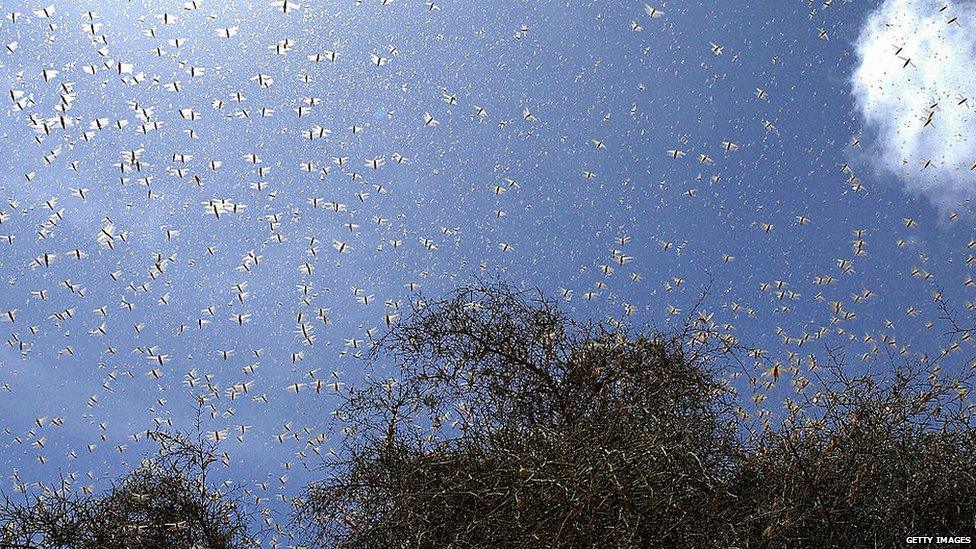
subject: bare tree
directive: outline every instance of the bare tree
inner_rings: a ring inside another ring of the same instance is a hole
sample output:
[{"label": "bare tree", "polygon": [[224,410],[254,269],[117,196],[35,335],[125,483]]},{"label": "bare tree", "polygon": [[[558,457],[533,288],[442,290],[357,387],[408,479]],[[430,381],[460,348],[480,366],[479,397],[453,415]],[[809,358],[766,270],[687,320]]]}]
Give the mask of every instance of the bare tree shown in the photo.
[{"label": "bare tree", "polygon": [[480,546],[888,547],[900,545],[908,535],[971,535],[976,527],[976,435],[971,398],[972,374],[950,376],[929,359],[905,362],[893,355],[886,373],[853,375],[840,356],[828,348],[829,363],[810,367],[810,384],[786,404],[786,417],[757,426],[737,414],[740,402],[724,379],[761,358],[714,328],[707,316],[693,313],[684,329],[672,334],[629,332],[622,328],[576,322],[543,295],[518,291],[501,283],[464,286],[444,300],[416,303],[411,315],[375,344],[372,371],[366,382],[349,390],[338,413],[343,443],[327,466],[332,476],[308,487],[296,510],[310,545],[329,547]]},{"label": "bare tree", "polygon": [[892,547],[902,545],[909,535],[972,535],[976,530],[976,432],[969,393],[973,375],[947,376],[933,363],[922,361],[902,363],[886,374],[850,376],[840,360],[833,360],[818,377],[813,391],[798,402],[788,401],[789,414],[777,429],[767,431],[750,452],[750,458],[737,473],[735,490],[748,514],[742,521],[751,525],[746,540],[756,547],[812,546],[825,547]]},{"label": "bare tree", "polygon": [[77,493],[69,482],[62,480],[59,487],[36,494],[25,493],[22,500],[4,494],[0,506],[0,546],[15,548],[145,548],[150,547],[229,549],[253,546],[248,531],[250,520],[236,491],[222,491],[208,485],[207,472],[218,459],[215,446],[179,434],[151,432],[147,435],[159,445],[158,453],[142,461],[140,466],[117,481],[105,493],[95,497]]},{"label": "bare tree", "polygon": [[423,546],[648,545],[702,546],[720,544],[730,532],[726,485],[741,456],[730,392],[710,368],[724,346],[711,344],[711,337],[690,329],[676,335],[637,334],[573,320],[542,295],[519,292],[501,283],[465,286],[445,300],[415,306],[411,317],[376,344],[374,358],[391,359],[395,368],[383,375],[380,362],[367,382],[349,392],[338,417],[344,421],[345,445],[331,464],[333,478],[309,487],[299,506],[299,516],[314,545],[351,547]]}]

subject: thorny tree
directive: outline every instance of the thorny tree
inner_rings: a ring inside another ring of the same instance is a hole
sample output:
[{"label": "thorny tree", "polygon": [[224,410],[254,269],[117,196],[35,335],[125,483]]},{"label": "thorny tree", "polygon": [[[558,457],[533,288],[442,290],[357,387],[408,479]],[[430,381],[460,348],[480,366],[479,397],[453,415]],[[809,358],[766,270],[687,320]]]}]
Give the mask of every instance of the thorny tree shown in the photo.
[{"label": "thorny tree", "polygon": [[0,546],[14,548],[104,548],[108,549],[147,548],[192,548],[231,549],[253,546],[248,534],[249,518],[235,491],[223,491],[212,487],[207,477],[209,469],[219,459],[214,446],[203,441],[192,440],[183,435],[154,431],[147,435],[160,446],[157,454],[141,462],[140,466],[120,479],[105,493],[96,497],[77,492],[66,478],[58,487],[33,495],[25,489],[23,499],[4,495],[0,505]]},{"label": "thorny tree", "polygon": [[[802,546],[843,547],[853,545],[876,547],[900,546],[909,535],[951,535],[972,536],[976,533],[976,427],[971,392],[976,361],[956,358],[971,342],[975,326],[959,319],[937,287],[932,296],[943,317],[946,341],[936,356],[905,360],[903,347],[895,351],[894,341],[885,342],[890,354],[881,374],[858,373],[833,349],[827,349],[828,361],[810,366],[814,384],[796,400],[786,401],[787,415],[777,428],[765,431],[750,451],[751,457],[738,472],[734,491],[740,495],[749,528],[747,540],[754,546]],[[962,367],[962,373],[947,375],[942,362]]]},{"label": "thorny tree", "polygon": [[749,511],[742,522],[751,526],[743,540],[752,546],[900,547],[908,535],[947,535],[970,536],[976,533],[976,438],[972,404],[967,395],[973,377],[945,378],[922,363],[904,363],[886,376],[850,376],[837,360],[823,366],[823,375],[817,375],[817,390],[796,401],[787,401],[788,414],[777,429],[764,431],[737,477],[732,490],[739,495],[739,504]]},{"label": "thorny tree", "polygon": [[908,534],[972,535],[976,510],[976,433],[969,391],[973,376],[950,377],[932,360],[907,361],[893,354],[884,374],[857,373],[832,351],[826,364],[812,364],[797,399],[788,401],[786,417],[772,422],[766,414],[761,429],[749,421],[725,379],[743,371],[749,352],[696,313],[682,331],[666,335],[575,322],[546,297],[516,291],[502,283],[463,287],[445,300],[415,305],[412,315],[376,344],[374,370],[365,383],[350,389],[339,412],[343,444],[329,464],[333,477],[309,487],[296,508],[311,545],[338,547],[419,546],[502,546],[875,547],[899,545]]},{"label": "thorny tree", "polygon": [[481,545],[486,546],[588,545],[645,546],[649,544],[714,545],[725,539],[732,519],[724,502],[733,496],[723,489],[742,456],[737,440],[731,393],[710,368],[725,346],[713,344],[708,331],[691,329],[669,336],[638,334],[575,321],[544,296],[519,292],[501,283],[464,287],[444,301],[416,306],[410,319],[377,343],[376,354],[393,360],[396,367],[388,376],[378,371],[350,393],[340,412],[347,438],[334,464],[338,476],[310,487],[298,510],[305,524],[312,524],[311,540],[317,544],[349,547]]}]

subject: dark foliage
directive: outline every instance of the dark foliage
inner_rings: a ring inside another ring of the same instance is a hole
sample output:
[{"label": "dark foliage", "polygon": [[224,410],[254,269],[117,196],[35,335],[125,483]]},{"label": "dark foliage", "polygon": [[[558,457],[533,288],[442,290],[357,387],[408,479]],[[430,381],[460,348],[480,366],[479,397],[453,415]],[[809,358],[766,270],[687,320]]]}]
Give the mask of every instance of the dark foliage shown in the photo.
[{"label": "dark foliage", "polygon": [[217,459],[213,448],[179,435],[155,432],[149,434],[160,446],[159,452],[114,484],[110,490],[97,497],[76,493],[66,481],[58,488],[35,495],[26,494],[21,501],[5,495],[0,505],[0,547],[27,548],[186,548],[228,549],[251,546],[248,535],[249,519],[240,503],[232,494],[213,489],[207,482],[207,471]]}]

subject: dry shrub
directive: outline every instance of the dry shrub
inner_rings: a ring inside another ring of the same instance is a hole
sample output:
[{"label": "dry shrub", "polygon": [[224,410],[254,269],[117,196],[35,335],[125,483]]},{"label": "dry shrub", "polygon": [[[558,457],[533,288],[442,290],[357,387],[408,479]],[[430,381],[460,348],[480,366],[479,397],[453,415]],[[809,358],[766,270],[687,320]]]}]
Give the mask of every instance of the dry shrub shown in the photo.
[{"label": "dry shrub", "polygon": [[0,504],[0,547],[12,547],[136,549],[155,548],[193,548],[230,549],[253,546],[248,535],[249,518],[235,493],[217,490],[208,484],[207,471],[217,458],[213,447],[193,441],[182,435],[154,432],[149,434],[160,446],[159,452],[119,480],[106,492],[96,497],[74,491],[69,482],[63,481],[57,489],[49,489],[37,494],[25,494],[23,500],[5,496]]},{"label": "dry shrub", "polygon": [[333,476],[310,486],[296,507],[309,545],[332,547],[660,546],[665,547],[885,547],[901,545],[908,535],[973,535],[976,509],[976,440],[968,391],[972,379],[945,377],[933,363],[902,364],[881,375],[849,376],[841,359],[810,373],[814,381],[783,420],[759,431],[735,413],[738,401],[722,380],[746,355],[734,342],[697,318],[678,334],[634,333],[574,321],[543,295],[523,293],[501,283],[464,286],[445,300],[416,304],[411,316],[375,345],[375,370],[365,383],[351,389],[339,413],[343,443],[328,466]]},{"label": "dry shrub", "polygon": [[849,377],[837,363],[820,379],[818,392],[798,403],[791,403],[789,415],[779,428],[765,433],[738,474],[737,492],[752,513],[748,518],[752,526],[747,539],[755,546],[886,547],[901,546],[908,535],[972,536],[976,531],[976,439],[968,379],[947,378],[931,373],[924,363],[904,364],[886,375]]},{"label": "dry shrub", "polygon": [[339,416],[345,420],[346,444],[331,467],[337,476],[310,487],[298,510],[315,545],[351,547],[426,546],[650,545],[699,546],[719,544],[729,532],[726,485],[741,456],[730,393],[710,368],[715,348],[685,346],[688,333],[665,337],[628,333],[573,321],[547,299],[499,284],[464,287],[446,300],[416,307],[410,320],[394,329],[377,346],[377,355],[393,359],[396,381],[376,375],[350,392]]}]

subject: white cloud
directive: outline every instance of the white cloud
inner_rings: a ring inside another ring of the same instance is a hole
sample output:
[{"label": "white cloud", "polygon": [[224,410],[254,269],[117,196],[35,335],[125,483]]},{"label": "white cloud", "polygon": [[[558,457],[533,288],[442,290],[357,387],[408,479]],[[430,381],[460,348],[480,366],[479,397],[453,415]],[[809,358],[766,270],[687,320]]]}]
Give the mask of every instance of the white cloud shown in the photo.
[{"label": "white cloud", "polygon": [[875,137],[871,145],[876,160],[883,170],[899,177],[911,192],[923,194],[940,207],[953,207],[976,198],[976,170],[971,169],[976,161],[976,1],[947,2],[943,0],[886,0],[883,4],[868,16],[857,42],[858,65],[851,78],[857,109],[866,127]]}]

